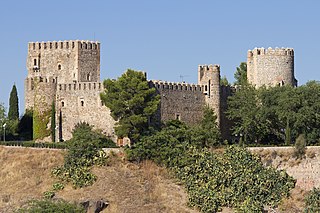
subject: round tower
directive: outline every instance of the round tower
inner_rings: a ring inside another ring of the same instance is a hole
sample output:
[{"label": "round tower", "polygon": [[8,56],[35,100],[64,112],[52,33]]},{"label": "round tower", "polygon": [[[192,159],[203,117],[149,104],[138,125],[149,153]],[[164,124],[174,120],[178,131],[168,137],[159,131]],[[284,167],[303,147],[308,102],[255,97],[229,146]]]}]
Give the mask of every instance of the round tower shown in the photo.
[{"label": "round tower", "polygon": [[205,95],[205,100],[208,106],[212,109],[213,109],[217,117],[217,123],[220,124],[221,103],[220,92],[220,65],[216,64],[212,65],[199,65],[198,68],[198,84],[202,86],[203,90],[203,92]]},{"label": "round tower", "polygon": [[253,50],[249,50],[247,56],[247,74],[248,82],[257,87],[260,87],[264,85],[269,86],[273,86],[280,85],[278,86],[289,85],[296,86],[297,82],[294,76],[294,50],[291,48],[276,48],[274,49],[270,48],[266,49],[262,48],[256,48]]}]

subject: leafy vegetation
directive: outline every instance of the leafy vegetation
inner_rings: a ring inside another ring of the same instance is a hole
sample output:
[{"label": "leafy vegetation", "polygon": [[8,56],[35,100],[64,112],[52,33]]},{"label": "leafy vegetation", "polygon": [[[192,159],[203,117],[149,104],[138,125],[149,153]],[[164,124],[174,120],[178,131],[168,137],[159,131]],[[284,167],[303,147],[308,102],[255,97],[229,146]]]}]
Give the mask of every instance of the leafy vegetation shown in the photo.
[{"label": "leafy vegetation", "polygon": [[19,118],[19,106],[18,99],[17,90],[15,85],[13,85],[10,95],[9,102],[9,106],[8,119],[11,120],[18,120]]},{"label": "leafy vegetation", "polygon": [[151,124],[150,121],[151,116],[156,112],[160,101],[160,99],[156,92],[155,88],[150,88],[144,73],[128,69],[121,77],[116,80],[107,79],[104,82],[105,91],[101,95],[102,100],[111,111],[111,116],[119,123],[115,128],[115,132],[119,138],[128,137],[134,143],[146,132]]},{"label": "leafy vegetation", "polygon": [[56,118],[55,116],[56,112],[55,105],[55,101],[52,102],[51,117],[51,136],[52,142],[55,142],[56,136]]},{"label": "leafy vegetation", "polygon": [[20,120],[18,127],[18,133],[20,137],[21,140],[32,140],[33,138],[33,110],[31,110],[27,109],[25,113]]},{"label": "leafy vegetation", "polygon": [[306,140],[304,135],[302,133],[301,136],[300,134],[296,140],[295,145],[294,155],[296,158],[300,158],[300,159],[304,157],[305,157],[306,151]]},{"label": "leafy vegetation", "polygon": [[38,213],[42,212],[53,213],[86,213],[85,209],[78,205],[67,202],[63,200],[55,200],[46,199],[42,200],[33,200],[28,203],[25,207],[19,209],[17,212],[22,213]]},{"label": "leafy vegetation", "polygon": [[274,144],[278,145],[285,144],[290,146],[293,142],[300,134],[304,134],[308,145],[319,144],[320,132],[320,83],[313,81],[302,86],[294,88],[290,86],[276,87],[266,88],[264,87],[257,89],[249,85],[241,86],[241,89],[229,98],[227,114],[230,120],[234,120],[233,135],[243,135],[245,143]]},{"label": "leafy vegetation", "polygon": [[92,130],[92,126],[86,123],[78,123],[73,131],[73,138],[66,142],[68,147],[68,152],[65,158],[63,166],[56,168],[52,171],[52,174],[57,177],[63,182],[71,182],[74,188],[79,188],[91,185],[95,182],[96,176],[90,172],[92,165],[105,165],[107,158],[105,152],[100,148],[104,146],[102,138],[102,135]]},{"label": "leafy vegetation", "polygon": [[[259,157],[242,148],[235,146],[228,147],[223,154],[212,153],[207,147],[212,143],[205,143],[198,137],[193,137],[199,134],[199,129],[195,128],[190,128],[179,121],[171,121],[160,131],[150,136],[144,137],[131,148],[126,150],[128,159],[139,161],[149,159],[172,170],[185,186],[188,192],[190,205],[198,208],[203,212],[217,212],[222,206],[232,207],[242,212],[262,212],[264,205],[277,206],[282,198],[288,196],[290,189],[294,188],[295,180],[283,171],[278,171],[272,168],[265,168],[261,162]],[[217,142],[220,135],[215,135]]]},{"label": "leafy vegetation", "polygon": [[306,198],[305,199],[306,204],[305,208],[305,212],[308,213],[313,213],[320,212],[320,189],[318,188],[313,188],[313,190],[309,192]]},{"label": "leafy vegetation", "polygon": [[241,62],[241,64],[236,69],[236,71],[234,75],[235,80],[234,84],[237,85],[244,85],[248,84],[247,77],[247,63],[245,62]]}]

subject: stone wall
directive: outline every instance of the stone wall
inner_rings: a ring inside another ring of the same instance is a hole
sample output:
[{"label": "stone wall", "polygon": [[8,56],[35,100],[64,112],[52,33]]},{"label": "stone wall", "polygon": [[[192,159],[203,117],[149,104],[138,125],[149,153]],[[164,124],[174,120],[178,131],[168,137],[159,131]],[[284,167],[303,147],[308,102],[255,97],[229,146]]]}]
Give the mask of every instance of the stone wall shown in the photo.
[{"label": "stone wall", "polygon": [[170,120],[177,119],[192,125],[198,123],[202,119],[203,115],[203,111],[205,104],[205,97],[203,93],[203,87],[198,85],[194,85],[182,83],[170,83],[158,81],[152,81],[150,85],[154,86],[161,97],[159,112],[160,120],[164,122]]},{"label": "stone wall", "polygon": [[262,147],[248,148],[253,152],[261,155],[263,160],[267,166],[272,166],[278,169],[284,169],[290,175],[294,177],[297,181],[296,186],[306,190],[310,190],[314,187],[320,187],[320,146],[316,147],[307,147],[306,154],[306,159],[298,160],[291,156],[295,148],[291,147]]},{"label": "stone wall", "polygon": [[[56,110],[57,112],[57,119],[61,126],[59,129],[62,130],[62,140],[69,140],[72,136],[72,131],[77,123],[82,122],[86,122],[94,126],[94,129],[99,129],[104,134],[111,137],[115,141],[114,132],[114,128],[115,120],[110,116],[110,111],[107,107],[103,105],[100,98],[100,94],[103,90],[103,86],[101,83],[97,83],[92,83],[61,84],[58,85],[56,98],[57,102]],[[58,129],[56,135],[59,135]]]},{"label": "stone wall", "polygon": [[256,48],[253,50],[249,50],[247,57],[247,75],[249,83],[256,86],[256,87],[260,87],[264,85],[269,86],[274,86],[278,85],[280,86],[285,85],[289,85],[296,86],[297,82],[294,76],[294,50],[291,48],[278,48],[274,49],[268,48],[269,49],[260,48]]}]

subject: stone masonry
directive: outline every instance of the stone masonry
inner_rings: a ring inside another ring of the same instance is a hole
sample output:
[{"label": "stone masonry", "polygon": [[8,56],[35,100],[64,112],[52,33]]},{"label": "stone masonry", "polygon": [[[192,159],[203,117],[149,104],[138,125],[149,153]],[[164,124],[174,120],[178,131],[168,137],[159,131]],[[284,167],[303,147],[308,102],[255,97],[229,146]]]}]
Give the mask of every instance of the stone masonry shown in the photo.
[{"label": "stone masonry", "polygon": [[297,81],[294,76],[294,50],[291,48],[278,48],[274,49],[270,48],[266,49],[262,48],[256,48],[253,50],[248,50],[247,59],[247,74],[248,82],[257,87],[260,87],[264,85],[269,86],[273,86],[280,85],[278,86],[288,85],[297,86]]},{"label": "stone masonry", "polygon": [[[115,122],[110,114],[110,110],[101,103],[100,94],[104,89],[100,79],[100,42],[72,40],[70,41],[48,42],[30,42],[28,46],[27,66],[28,75],[25,81],[25,109],[32,109],[39,114],[43,114],[51,110],[51,106],[54,101],[56,108],[56,141],[70,140],[73,127],[80,122],[87,122],[115,140],[114,129]],[[217,121],[221,129],[223,138],[227,138],[230,124],[224,112],[227,107],[227,97],[234,91],[233,87],[220,86],[220,65],[198,65],[198,84],[174,83],[154,80],[149,82],[150,86],[154,87],[161,98],[158,114],[153,118],[163,122],[174,119],[178,119],[191,125],[198,123],[202,119],[204,107],[207,106],[214,110],[217,117]],[[248,50],[248,81],[257,86],[268,85],[268,86],[289,84],[296,85],[293,70],[293,49],[261,49]],[[44,141],[50,141],[50,136],[40,139]],[[45,128],[50,129],[49,122]]]}]

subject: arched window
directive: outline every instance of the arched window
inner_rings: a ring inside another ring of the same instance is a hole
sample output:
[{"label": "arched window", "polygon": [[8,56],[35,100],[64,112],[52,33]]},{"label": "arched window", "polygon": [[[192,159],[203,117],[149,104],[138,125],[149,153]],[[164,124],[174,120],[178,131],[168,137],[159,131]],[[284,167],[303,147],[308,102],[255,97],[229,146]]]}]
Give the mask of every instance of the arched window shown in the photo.
[{"label": "arched window", "polygon": [[89,72],[87,75],[87,81],[90,81],[91,79],[91,74]]},{"label": "arched window", "polygon": [[34,59],[34,66],[38,65],[37,64],[37,59]]},{"label": "arched window", "polygon": [[83,108],[84,104],[84,101],[82,99],[81,101],[81,105]]},{"label": "arched window", "polygon": [[61,104],[62,107],[66,106],[65,105],[64,101],[62,101]]},{"label": "arched window", "polygon": [[58,70],[61,70],[61,64],[58,65]]}]

